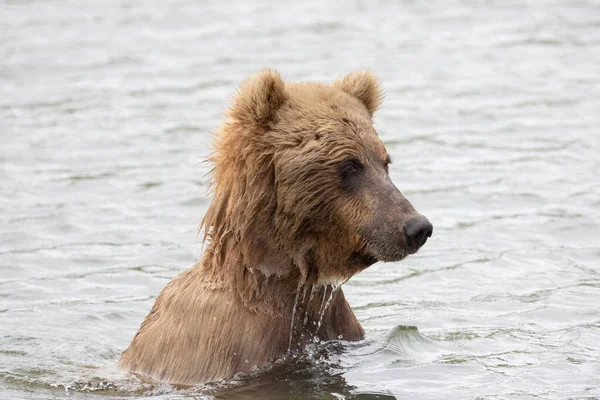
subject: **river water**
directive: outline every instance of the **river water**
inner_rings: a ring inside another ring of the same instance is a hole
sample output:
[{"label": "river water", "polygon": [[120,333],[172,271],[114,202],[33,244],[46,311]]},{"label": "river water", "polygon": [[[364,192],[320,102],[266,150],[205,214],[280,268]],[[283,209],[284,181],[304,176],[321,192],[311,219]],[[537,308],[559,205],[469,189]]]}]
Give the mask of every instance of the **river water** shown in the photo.
[{"label": "river water", "polygon": [[[378,1],[300,2],[252,1],[93,2],[12,0],[0,2],[0,399],[93,398],[98,400],[141,397],[172,398],[459,399],[599,398],[600,390],[600,4],[596,1]],[[153,386],[116,370],[115,364],[166,282],[193,264],[202,251],[195,231],[211,199],[206,193],[210,132],[215,130],[237,84],[262,67],[277,67],[286,79],[330,81],[344,73],[368,66],[380,77],[387,94],[375,124],[394,161],[389,172],[399,188],[434,225],[434,235],[419,253],[400,263],[376,264],[344,285],[347,298],[367,331],[367,339],[359,343],[333,342],[308,348],[303,358],[262,373],[195,388]]]}]

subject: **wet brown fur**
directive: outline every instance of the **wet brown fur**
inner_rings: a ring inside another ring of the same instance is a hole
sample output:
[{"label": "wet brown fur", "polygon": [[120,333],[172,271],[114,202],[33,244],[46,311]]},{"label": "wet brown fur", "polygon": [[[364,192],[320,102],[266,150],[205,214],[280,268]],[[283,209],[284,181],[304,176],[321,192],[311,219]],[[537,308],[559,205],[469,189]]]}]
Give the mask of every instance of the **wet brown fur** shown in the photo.
[{"label": "wet brown fur", "polygon": [[365,246],[357,229],[367,225],[374,206],[368,195],[347,197],[340,189],[338,165],[349,156],[355,156],[365,163],[383,163],[388,154],[372,126],[372,117],[382,98],[377,80],[367,71],[354,72],[330,85],[315,83],[284,83],[278,73],[265,69],[242,85],[217,137],[216,150],[211,158],[214,198],[201,224],[205,234],[206,250],[196,265],[178,276],[165,287],[120,361],[122,368],[175,384],[191,384],[222,379],[264,364],[301,347],[315,335],[324,340],[338,339],[355,340],[363,338],[364,332],[345,299],[342,290],[333,289],[366,266],[349,263],[350,256]]}]

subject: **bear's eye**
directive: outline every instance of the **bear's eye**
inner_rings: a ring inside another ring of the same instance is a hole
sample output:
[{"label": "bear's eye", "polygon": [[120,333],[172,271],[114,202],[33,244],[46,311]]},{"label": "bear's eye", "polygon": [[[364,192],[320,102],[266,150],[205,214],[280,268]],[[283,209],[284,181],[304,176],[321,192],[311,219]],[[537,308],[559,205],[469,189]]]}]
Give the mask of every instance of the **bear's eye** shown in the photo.
[{"label": "bear's eye", "polygon": [[359,160],[355,158],[351,158],[346,160],[341,163],[340,167],[340,171],[344,180],[354,175],[358,172],[363,168],[362,164]]}]

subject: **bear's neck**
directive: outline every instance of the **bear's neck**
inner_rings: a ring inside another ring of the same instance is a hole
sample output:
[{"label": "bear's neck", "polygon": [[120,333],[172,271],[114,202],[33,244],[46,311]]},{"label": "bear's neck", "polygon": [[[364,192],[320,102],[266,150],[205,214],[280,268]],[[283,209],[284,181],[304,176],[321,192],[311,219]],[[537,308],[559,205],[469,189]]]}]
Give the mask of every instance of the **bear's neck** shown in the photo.
[{"label": "bear's neck", "polygon": [[212,282],[220,287],[228,289],[245,307],[253,311],[264,312],[279,316],[294,314],[303,320],[310,320],[315,327],[319,324],[319,320],[324,318],[324,312],[334,296],[338,287],[342,285],[347,279],[323,279],[319,277],[316,266],[307,264],[304,268],[298,266],[299,262],[281,255],[267,259],[262,255],[259,262],[253,262],[252,257],[245,256],[240,246],[223,245],[215,246],[210,243],[197,267],[202,270],[202,275]]}]

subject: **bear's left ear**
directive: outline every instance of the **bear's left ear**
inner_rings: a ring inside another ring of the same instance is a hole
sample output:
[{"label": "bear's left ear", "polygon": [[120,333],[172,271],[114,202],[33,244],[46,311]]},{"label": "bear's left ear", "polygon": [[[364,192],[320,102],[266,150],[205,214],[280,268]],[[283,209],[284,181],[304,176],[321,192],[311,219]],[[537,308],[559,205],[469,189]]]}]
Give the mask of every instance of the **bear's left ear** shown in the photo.
[{"label": "bear's left ear", "polygon": [[380,87],[380,82],[370,70],[364,70],[362,71],[355,71],[335,81],[332,86],[345,92],[359,99],[365,106],[371,116],[373,116],[374,112],[378,109],[381,104],[383,97],[383,93]]},{"label": "bear's left ear", "polygon": [[284,82],[278,72],[269,69],[265,69],[260,71],[242,84],[239,89],[235,99],[230,110],[231,117],[245,123],[252,125],[260,125],[265,126],[275,118],[277,110],[284,104],[288,97],[285,88]]}]

